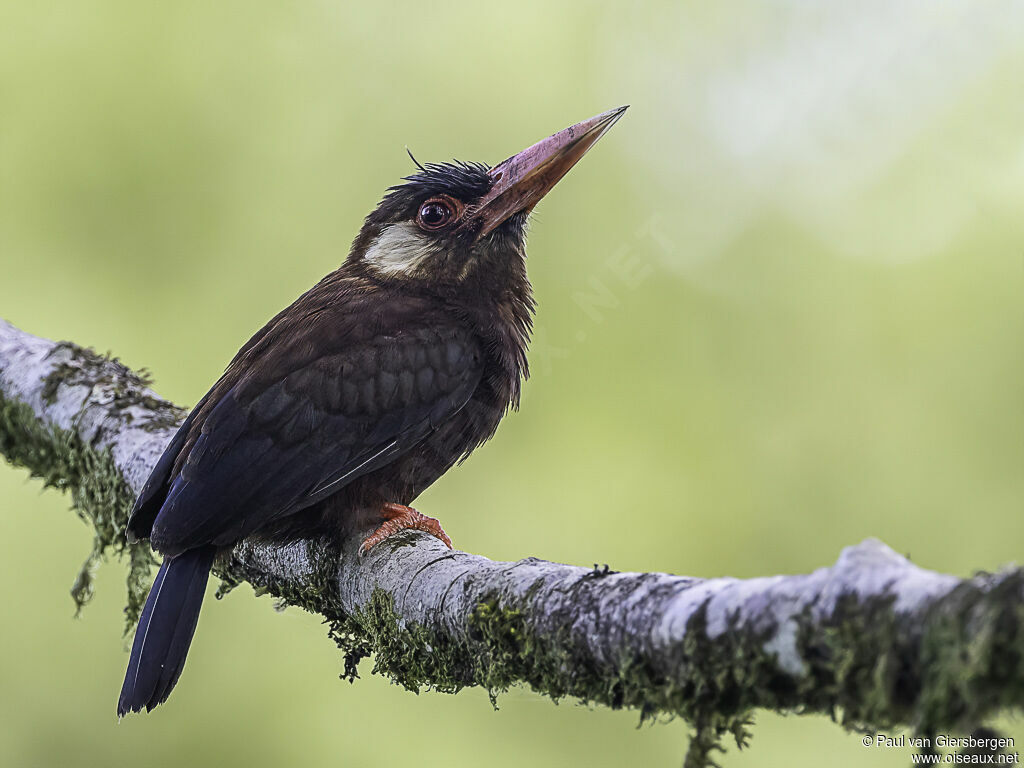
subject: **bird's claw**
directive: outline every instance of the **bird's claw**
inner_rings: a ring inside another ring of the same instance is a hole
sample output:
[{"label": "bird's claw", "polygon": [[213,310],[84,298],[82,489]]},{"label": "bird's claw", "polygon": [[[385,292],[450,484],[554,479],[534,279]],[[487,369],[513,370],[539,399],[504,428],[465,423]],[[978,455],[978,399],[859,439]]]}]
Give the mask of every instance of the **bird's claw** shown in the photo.
[{"label": "bird's claw", "polygon": [[400,504],[388,503],[383,505],[381,515],[385,520],[378,528],[364,539],[359,549],[359,554],[364,555],[372,548],[390,536],[407,529],[419,530],[429,534],[440,540],[447,548],[452,549],[452,542],[442,528],[440,522],[436,519],[425,515],[414,509]]}]

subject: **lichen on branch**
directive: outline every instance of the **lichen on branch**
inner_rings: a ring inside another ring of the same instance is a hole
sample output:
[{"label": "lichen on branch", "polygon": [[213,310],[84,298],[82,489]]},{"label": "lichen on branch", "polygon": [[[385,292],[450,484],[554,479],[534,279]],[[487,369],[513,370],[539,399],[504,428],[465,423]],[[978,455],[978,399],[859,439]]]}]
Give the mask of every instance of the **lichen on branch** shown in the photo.
[{"label": "lichen on branch", "polygon": [[[1017,709],[1024,703],[1024,572],[1014,569],[962,579],[921,569],[873,539],[843,551],[835,565],[804,575],[705,580],[655,573],[618,573],[607,568],[582,568],[528,558],[509,564],[449,549],[428,535],[408,530],[362,556],[357,541],[305,541],[284,545],[248,540],[221,554],[215,566],[224,591],[244,581],[284,603],[322,614],[343,656],[344,677],[355,679],[361,660],[373,657],[373,669],[410,690],[457,691],[468,686],[483,686],[493,699],[519,683],[557,700],[568,697],[588,703],[637,710],[642,718],[683,716],[696,731],[686,765],[708,765],[723,736],[745,744],[752,711],[825,712],[846,728],[871,731],[903,726],[925,736],[945,731],[970,732],[998,712]],[[92,574],[105,553],[127,554],[130,561],[128,616],[133,621],[145,596],[152,557],[146,544],[129,546],[121,535],[131,503],[184,413],[151,391],[147,380],[116,361],[68,343],[54,344],[0,321],[0,452],[53,487],[71,491],[73,506],[94,531],[94,544],[72,592],[79,607],[89,599]]]}]

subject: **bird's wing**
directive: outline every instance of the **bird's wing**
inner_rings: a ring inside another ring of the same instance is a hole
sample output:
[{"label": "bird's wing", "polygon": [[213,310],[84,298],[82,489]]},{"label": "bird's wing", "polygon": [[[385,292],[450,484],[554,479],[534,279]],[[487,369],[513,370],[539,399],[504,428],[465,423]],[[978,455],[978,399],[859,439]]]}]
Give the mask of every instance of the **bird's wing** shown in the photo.
[{"label": "bird's wing", "polygon": [[151,533],[154,547],[170,555],[204,544],[228,545],[339,490],[354,479],[389,463],[424,439],[433,428],[460,410],[470,399],[480,379],[483,366],[476,338],[454,325],[421,324],[395,330],[396,323],[378,319],[369,323],[379,328],[373,336],[363,331],[347,334],[343,347],[311,352],[319,323],[330,322],[330,317],[307,318],[304,331],[262,346],[253,359],[237,361],[246,370],[222,381],[219,397],[215,386],[178,456]]}]

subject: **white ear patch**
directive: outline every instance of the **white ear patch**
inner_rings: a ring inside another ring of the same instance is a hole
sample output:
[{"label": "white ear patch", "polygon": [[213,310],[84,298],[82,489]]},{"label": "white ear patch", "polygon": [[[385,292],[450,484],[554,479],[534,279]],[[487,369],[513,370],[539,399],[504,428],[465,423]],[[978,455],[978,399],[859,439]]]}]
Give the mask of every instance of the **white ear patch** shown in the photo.
[{"label": "white ear patch", "polygon": [[414,223],[404,222],[387,226],[369,246],[364,256],[366,262],[385,274],[397,274],[414,270],[424,261],[437,253],[437,246],[420,231]]}]

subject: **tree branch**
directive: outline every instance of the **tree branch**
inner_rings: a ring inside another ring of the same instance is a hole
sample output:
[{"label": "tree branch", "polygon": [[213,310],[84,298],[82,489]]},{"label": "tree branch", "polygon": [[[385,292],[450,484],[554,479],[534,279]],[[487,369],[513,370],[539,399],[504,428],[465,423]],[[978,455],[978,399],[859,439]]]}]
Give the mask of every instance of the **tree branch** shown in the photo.
[{"label": "tree branch", "polygon": [[[835,565],[804,575],[705,580],[653,573],[624,573],[562,565],[529,558],[511,564],[448,549],[428,535],[407,531],[360,557],[355,539],[339,543],[303,542],[285,547],[245,541],[220,558],[216,569],[229,586],[243,581],[327,619],[353,678],[359,660],[373,653],[375,670],[414,690],[424,686],[450,692],[476,684],[495,694],[521,682],[546,695],[639,709],[643,716],[682,715],[699,730],[689,760],[700,765],[719,737],[731,730],[741,741],[746,718],[753,709],[830,713],[846,726],[874,730],[906,724],[920,734],[973,729],[998,710],[1024,703],[1024,658],[1021,631],[1024,574],[1017,569],[965,579],[922,570],[874,539],[844,550]],[[91,570],[110,548],[131,555],[128,615],[133,620],[145,595],[150,558],[147,545],[128,546],[121,535],[130,505],[184,413],[149,390],[145,377],[79,346],[36,338],[0,320],[0,449],[12,463],[22,465],[54,486],[71,490],[75,507],[96,531],[96,545],[73,592],[80,604],[89,598]]]}]

